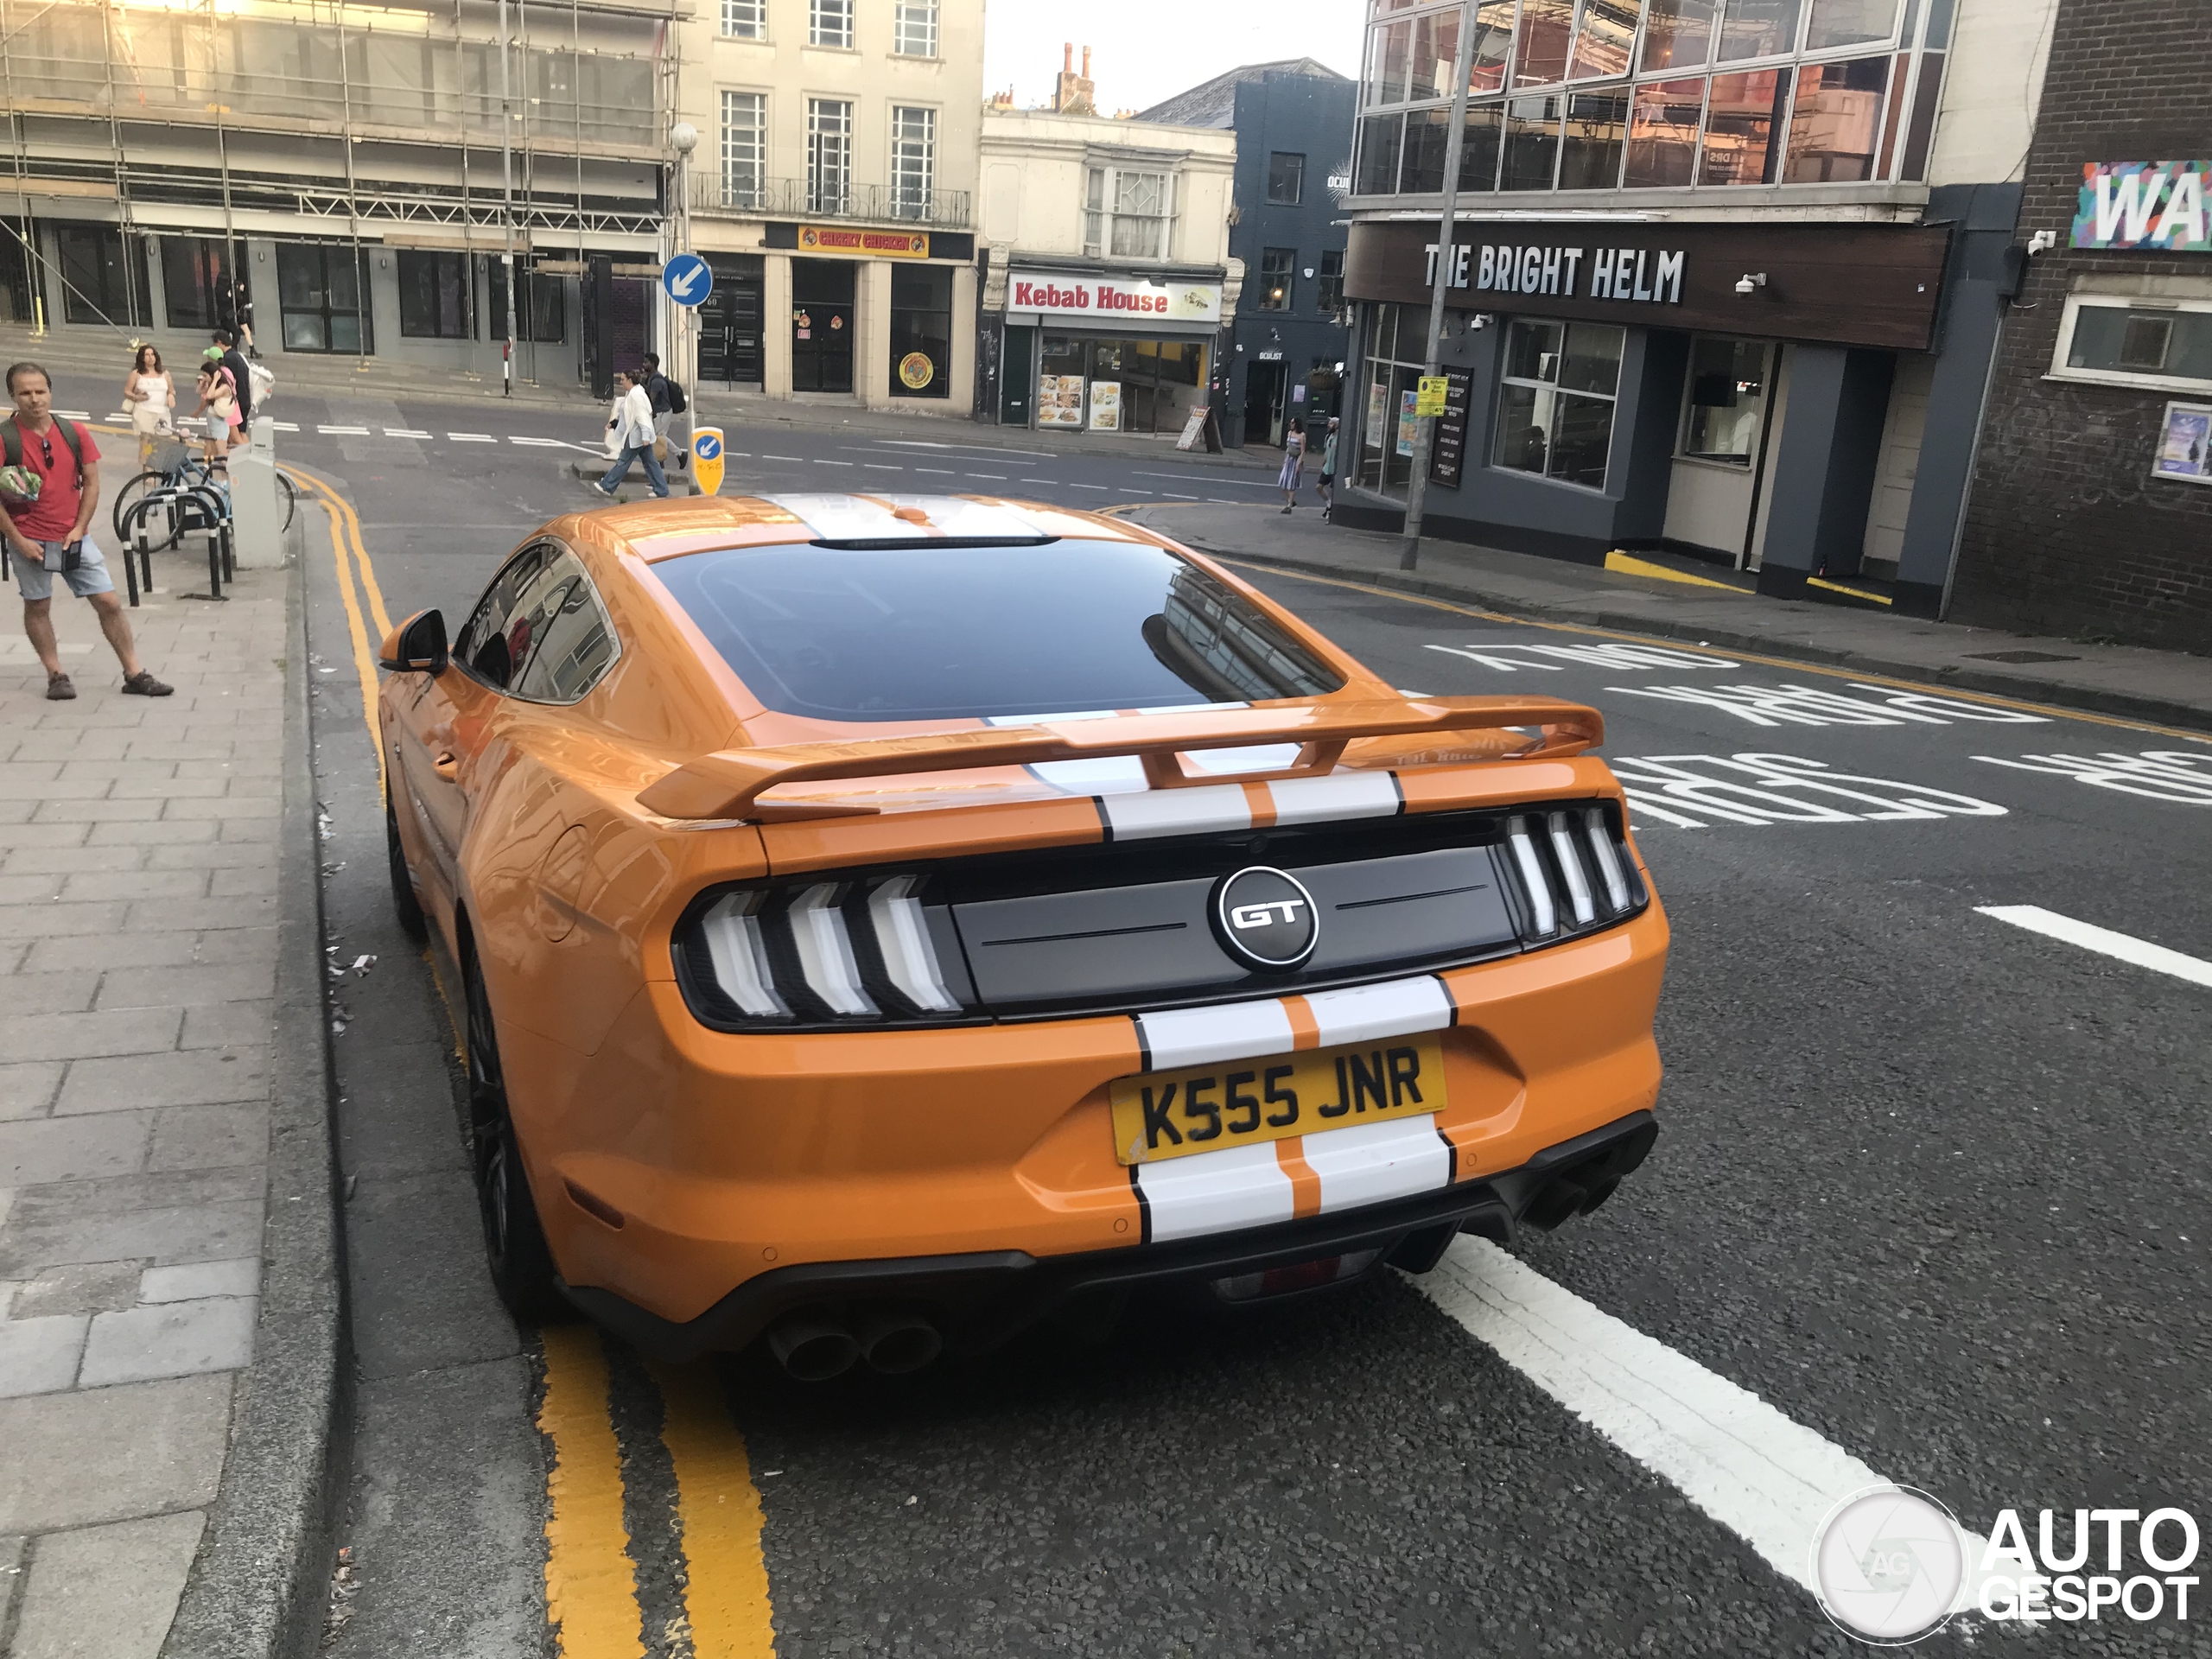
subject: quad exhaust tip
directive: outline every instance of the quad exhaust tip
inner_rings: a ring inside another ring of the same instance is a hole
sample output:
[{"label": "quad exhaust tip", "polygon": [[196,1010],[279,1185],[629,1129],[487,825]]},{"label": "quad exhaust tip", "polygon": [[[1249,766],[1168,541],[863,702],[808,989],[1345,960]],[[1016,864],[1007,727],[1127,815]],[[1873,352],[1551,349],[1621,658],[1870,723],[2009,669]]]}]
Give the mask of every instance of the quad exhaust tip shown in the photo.
[{"label": "quad exhaust tip", "polygon": [[863,1360],[880,1374],[903,1375],[919,1370],[938,1357],[944,1344],[933,1323],[912,1309],[871,1307],[860,1310],[849,1323],[824,1310],[800,1310],[779,1321],[766,1334],[772,1353],[788,1375],[801,1382],[824,1382],[842,1375]]}]

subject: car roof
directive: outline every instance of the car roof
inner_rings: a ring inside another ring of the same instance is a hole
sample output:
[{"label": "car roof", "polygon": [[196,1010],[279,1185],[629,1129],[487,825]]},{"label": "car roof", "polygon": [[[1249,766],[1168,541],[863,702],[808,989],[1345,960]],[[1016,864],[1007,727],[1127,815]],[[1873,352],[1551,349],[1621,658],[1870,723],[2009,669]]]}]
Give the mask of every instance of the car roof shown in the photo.
[{"label": "car roof", "polygon": [[1157,544],[1156,537],[1101,515],[1004,498],[897,493],[791,493],[683,498],[601,509],[582,515],[582,522],[650,563],[699,551],[747,546],[815,543],[847,547],[922,546],[933,540],[1022,544],[1074,537]]}]

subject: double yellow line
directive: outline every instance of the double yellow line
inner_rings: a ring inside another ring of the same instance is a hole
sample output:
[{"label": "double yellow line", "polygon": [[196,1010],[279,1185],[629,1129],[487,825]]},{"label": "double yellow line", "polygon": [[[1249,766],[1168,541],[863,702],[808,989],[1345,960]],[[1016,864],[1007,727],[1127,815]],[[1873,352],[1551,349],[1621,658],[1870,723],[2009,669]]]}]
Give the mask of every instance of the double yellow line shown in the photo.
[{"label": "double yellow line", "polygon": [[285,469],[323,508],[327,518],[336,576],[346,613],[361,699],[365,725],[378,766],[380,793],[386,785],[385,759],[377,716],[378,677],[375,645],[368,634],[369,621],[372,620],[378,644],[393,627],[365,545],[359,516],[340,492],[327,480],[295,466]]}]

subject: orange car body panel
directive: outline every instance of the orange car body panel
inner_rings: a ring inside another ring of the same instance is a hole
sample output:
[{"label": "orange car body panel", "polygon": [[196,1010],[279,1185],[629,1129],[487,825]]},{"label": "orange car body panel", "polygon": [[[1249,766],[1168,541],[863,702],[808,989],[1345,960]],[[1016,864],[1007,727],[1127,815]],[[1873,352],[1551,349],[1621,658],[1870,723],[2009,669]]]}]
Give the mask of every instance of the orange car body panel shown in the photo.
[{"label": "orange car body panel", "polygon": [[[621,642],[621,657],[578,704],[545,708],[496,694],[460,671],[386,677],[378,709],[401,842],[427,911],[455,958],[472,949],[494,1011],[512,1114],[545,1233],[566,1281],[609,1290],[667,1321],[692,1320],[752,1276],[791,1264],[1000,1250],[1048,1256],[1137,1244],[1140,1206],[1112,1146],[1107,1087],[1144,1064],[1127,1014],[902,1030],[730,1033],[694,1017],[677,982],[671,939],[688,903],[710,885],[893,861],[1099,842],[1098,811],[1014,766],[798,784],[793,796],[876,807],[867,815],[753,823],[671,821],[639,806],[638,796],[681,767],[724,751],[980,729],[973,720],[863,727],[765,711],[652,574],[654,563],[704,550],[806,539],[794,515],[758,500],[709,499],[602,511],[554,520],[524,545],[556,540],[585,563]],[[1436,1125],[1454,1149],[1456,1180],[1518,1167],[1538,1152],[1653,1104],[1661,1073],[1652,1027],[1669,936],[1657,898],[1606,931],[1440,974],[1459,1012],[1443,1039],[1451,1106]],[[1478,730],[1358,741],[1341,765],[1396,769],[1407,814],[1571,799],[1626,804],[1609,771],[1592,756],[1514,760],[1522,735]],[[1347,680],[1320,703],[1409,701],[1223,566],[1116,519],[1024,507],[1071,534],[1164,546],[1240,592]]]}]

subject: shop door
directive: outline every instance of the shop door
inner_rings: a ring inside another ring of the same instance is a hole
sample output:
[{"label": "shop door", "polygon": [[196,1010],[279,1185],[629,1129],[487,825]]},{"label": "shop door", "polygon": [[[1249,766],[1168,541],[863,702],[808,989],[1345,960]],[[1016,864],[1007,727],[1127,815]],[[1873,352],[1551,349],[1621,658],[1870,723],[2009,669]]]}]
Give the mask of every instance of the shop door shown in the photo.
[{"label": "shop door", "polygon": [[1280,361],[1255,361],[1248,366],[1244,414],[1244,443],[1248,446],[1277,447],[1281,438],[1282,405],[1285,385],[1285,365]]},{"label": "shop door", "polygon": [[792,260],[792,388],[797,392],[850,393],[854,390],[855,277],[857,265],[847,261],[796,259]]},{"label": "shop door", "polygon": [[1005,330],[1000,375],[1000,423],[1025,428],[1029,424],[1033,389],[1033,352],[1036,335],[1033,328],[1009,327]]},{"label": "shop door", "polygon": [[699,308],[699,378],[702,382],[719,382],[725,385],[760,385],[763,380],[762,330],[763,283],[759,276],[725,276],[717,270],[715,288]]},{"label": "shop door", "polygon": [[1756,475],[1764,454],[1772,377],[1772,349],[1766,342],[1700,335],[1693,340],[1663,530],[1667,541],[1725,559],[1739,569],[1745,563],[1759,486]]}]

